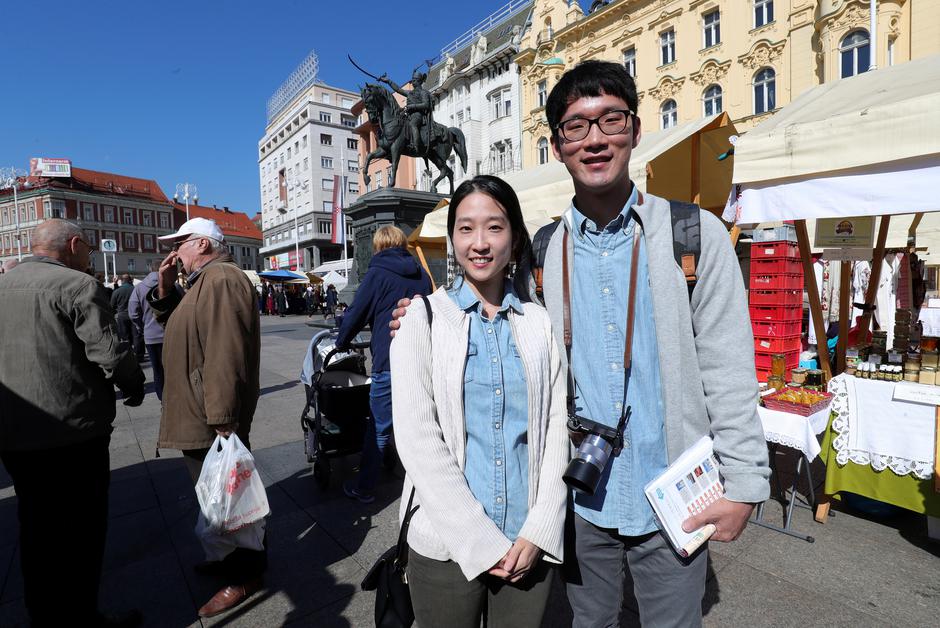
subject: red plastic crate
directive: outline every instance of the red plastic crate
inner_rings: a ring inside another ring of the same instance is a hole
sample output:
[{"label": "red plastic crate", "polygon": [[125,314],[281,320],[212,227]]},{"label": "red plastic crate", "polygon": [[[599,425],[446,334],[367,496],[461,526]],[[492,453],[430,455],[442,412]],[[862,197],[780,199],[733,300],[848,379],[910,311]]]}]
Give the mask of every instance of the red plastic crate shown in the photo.
[{"label": "red plastic crate", "polygon": [[755,344],[755,351],[768,351],[776,353],[784,353],[801,350],[801,339],[800,335],[795,335],[791,336],[771,336],[767,337],[759,336],[755,336],[754,340]]},{"label": "red plastic crate", "polygon": [[797,243],[786,241],[753,243],[751,249],[751,260],[763,258],[799,258],[799,251]]},{"label": "red plastic crate", "polygon": [[794,321],[798,327],[802,317],[802,307],[794,306],[761,306],[749,305],[750,319],[754,322],[767,321],[777,323],[788,321]]},{"label": "red plastic crate", "polygon": [[752,320],[752,331],[755,336],[771,337],[776,336],[788,336],[801,334],[802,329],[802,325],[801,321],[784,321],[762,320]]},{"label": "red plastic crate", "polygon": [[803,299],[803,292],[794,290],[778,290],[766,291],[752,290],[749,294],[751,305],[770,306],[795,306],[802,307]]},{"label": "red plastic crate", "polygon": [[770,351],[772,352],[755,351],[755,364],[758,369],[771,369],[772,363],[772,355],[778,353],[784,353],[785,357],[785,367],[787,370],[799,367],[799,358],[800,352],[798,349],[790,352]]},{"label": "red plastic crate", "polygon": [[803,271],[802,263],[799,259],[783,258],[759,258],[751,260],[750,267],[750,272],[751,276],[758,275],[787,274],[798,274],[802,275]]},{"label": "red plastic crate", "polygon": [[803,276],[796,274],[755,275],[754,275],[752,274],[749,280],[749,288],[752,290],[801,290],[803,287]]}]

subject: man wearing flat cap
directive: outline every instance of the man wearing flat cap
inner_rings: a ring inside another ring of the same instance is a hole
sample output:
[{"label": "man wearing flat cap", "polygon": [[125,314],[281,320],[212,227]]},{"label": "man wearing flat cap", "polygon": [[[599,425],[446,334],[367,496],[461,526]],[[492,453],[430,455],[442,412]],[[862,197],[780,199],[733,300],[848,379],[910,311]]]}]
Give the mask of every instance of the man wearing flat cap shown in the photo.
[{"label": "man wearing flat cap", "polygon": [[[198,478],[202,464],[217,435],[227,437],[234,432],[250,448],[249,432],[259,393],[260,323],[254,286],[227,252],[222,232],[213,220],[194,218],[184,223],[177,232],[158,239],[172,244],[172,250],[163,261],[158,272],[158,285],[148,293],[147,299],[157,321],[165,325],[163,354],[165,374],[163,405],[157,448],[180,449],[194,484]],[[262,575],[266,567],[266,552],[237,548],[221,562],[197,565],[197,571],[222,576],[226,585],[198,610],[201,617],[214,616],[236,606],[260,589]],[[187,278],[188,289],[185,293],[176,285],[179,261]]]}]

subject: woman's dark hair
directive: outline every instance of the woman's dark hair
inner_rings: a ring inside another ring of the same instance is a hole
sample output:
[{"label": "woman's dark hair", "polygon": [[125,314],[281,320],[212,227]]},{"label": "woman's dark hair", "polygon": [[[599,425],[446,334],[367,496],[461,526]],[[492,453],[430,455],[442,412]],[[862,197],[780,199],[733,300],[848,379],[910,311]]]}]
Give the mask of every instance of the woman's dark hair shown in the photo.
[{"label": "woman's dark hair", "polygon": [[582,97],[597,97],[603,94],[617,97],[624,101],[633,113],[637,113],[638,101],[635,83],[623,65],[617,63],[597,60],[589,60],[581,63],[564,74],[551,91],[546,102],[545,113],[553,138],[557,142],[557,127],[570,104]]},{"label": "woman's dark hair", "polygon": [[510,226],[513,242],[512,261],[518,267],[523,261],[527,261],[531,253],[531,241],[526,228],[518,198],[511,186],[500,178],[488,175],[479,175],[460,184],[452,196],[448,209],[447,224],[447,232],[452,241],[455,225],[457,208],[466,197],[474,193],[484,193],[499,204],[505,210]]}]

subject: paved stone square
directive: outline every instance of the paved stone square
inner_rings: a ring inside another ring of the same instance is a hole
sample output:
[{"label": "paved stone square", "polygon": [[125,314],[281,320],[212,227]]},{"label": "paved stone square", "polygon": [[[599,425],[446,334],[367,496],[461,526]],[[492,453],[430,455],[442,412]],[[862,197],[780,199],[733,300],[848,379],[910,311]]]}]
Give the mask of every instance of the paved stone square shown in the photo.
[{"label": "paved stone square", "polygon": [[[304,386],[298,381],[301,361],[313,331],[305,317],[262,318],[262,393],[252,431],[252,443],[273,511],[268,524],[269,566],[263,591],[227,614],[202,622],[195,611],[219,588],[219,582],[193,573],[192,566],[204,558],[193,531],[197,508],[192,486],[177,451],[155,453],[160,406],[152,393],[138,409],[119,406],[111,446],[112,477],[109,527],[101,594],[104,609],[140,608],[147,626],[266,626],[371,627],[373,594],[358,590],[360,581],[377,556],[396,540],[400,473],[385,473],[374,504],[362,505],[344,497],[339,483],[354,472],[356,456],[334,462],[333,480],[327,491],[318,489],[304,455],[299,417],[304,404]],[[873,520],[839,508],[825,526],[813,522],[810,511],[797,509],[793,526],[816,537],[813,544],[751,525],[735,544],[712,543],[707,595],[704,604],[706,626],[937,626],[940,608],[940,545],[927,541],[925,518],[909,512],[888,520]],[[9,478],[0,466],[0,627],[26,625],[17,543],[16,498]],[[543,624],[547,627],[569,626],[572,617],[559,584]],[[625,605],[623,626],[639,625],[629,600]],[[782,507],[771,501],[765,517],[781,523]],[[816,480],[823,478],[819,461],[814,466]],[[792,461],[782,460],[781,468],[792,467]]]}]

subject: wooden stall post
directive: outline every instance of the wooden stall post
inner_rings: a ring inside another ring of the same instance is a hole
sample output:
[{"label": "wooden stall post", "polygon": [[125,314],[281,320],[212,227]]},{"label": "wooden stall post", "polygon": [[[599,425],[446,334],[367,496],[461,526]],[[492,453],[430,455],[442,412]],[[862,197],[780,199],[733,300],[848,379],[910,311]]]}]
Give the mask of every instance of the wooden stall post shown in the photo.
[{"label": "wooden stall post", "polygon": [[[885,248],[890,222],[890,215],[881,216],[878,238],[873,255],[871,272],[868,287],[865,298],[865,303],[866,307],[870,307],[874,303],[876,296],[885,252]],[[863,313],[859,328],[859,336],[860,342],[866,340],[872,316],[872,311],[868,309]]]},{"label": "wooden stall post", "polygon": [[421,246],[415,245],[415,250],[418,256],[421,265],[428,274],[432,285],[432,292],[436,290],[436,286],[423,252]]},{"label": "wooden stall post", "polygon": [[825,374],[827,381],[832,378],[832,374],[826,338],[825,326],[822,316],[819,292],[816,282],[807,229],[805,219],[795,220],[799,249],[803,267],[805,289],[808,293],[809,303],[817,339],[817,348],[820,366]]},{"label": "wooden stall post", "polygon": [[850,288],[851,284],[851,271],[852,265],[850,261],[842,261],[840,271],[840,292],[839,315],[839,337],[837,349],[837,374],[844,372],[846,365],[846,350],[848,346],[848,333],[850,328],[851,310]]}]

